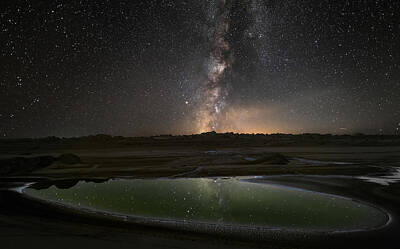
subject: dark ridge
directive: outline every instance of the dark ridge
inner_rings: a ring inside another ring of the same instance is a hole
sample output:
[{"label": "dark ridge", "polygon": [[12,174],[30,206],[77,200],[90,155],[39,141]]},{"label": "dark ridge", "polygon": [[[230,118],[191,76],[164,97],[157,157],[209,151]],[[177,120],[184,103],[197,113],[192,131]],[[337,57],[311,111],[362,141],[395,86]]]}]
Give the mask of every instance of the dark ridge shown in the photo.
[{"label": "dark ridge", "polygon": [[0,160],[0,176],[5,175],[11,176],[14,175],[20,175],[29,173],[38,169],[44,168],[51,165],[55,160],[56,162],[56,158],[52,156],[41,156],[37,157],[33,157],[29,158],[23,157],[15,157],[13,158]]},{"label": "dark ridge", "polygon": [[[367,135],[363,134],[345,135],[320,134],[312,133],[299,134],[295,135],[291,134],[249,134],[227,133],[217,133],[213,131],[200,134],[186,135],[161,135],[146,137],[131,137],[113,136],[101,134],[81,137],[61,138],[56,137],[36,138],[10,139],[0,139],[0,154],[18,153],[20,155],[29,155],[41,150],[49,150],[91,148],[115,148],[145,146],[151,147],[176,146],[188,146],[215,147],[222,146],[237,147],[250,146],[254,147],[277,146],[400,146],[400,135]],[[64,160],[79,163],[78,159],[74,159],[70,156],[65,156]]]}]

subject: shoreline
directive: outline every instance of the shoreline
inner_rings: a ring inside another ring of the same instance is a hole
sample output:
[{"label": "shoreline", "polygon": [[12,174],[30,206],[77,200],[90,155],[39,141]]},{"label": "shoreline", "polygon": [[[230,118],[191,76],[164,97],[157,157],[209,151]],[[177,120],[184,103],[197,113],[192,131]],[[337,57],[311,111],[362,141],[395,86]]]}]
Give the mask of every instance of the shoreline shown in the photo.
[{"label": "shoreline", "polygon": [[[199,232],[207,234],[213,234],[217,233],[224,236],[239,236],[245,234],[258,237],[263,237],[257,234],[259,233],[269,237],[272,233],[277,237],[279,233],[285,235],[304,234],[317,236],[321,234],[343,233],[364,232],[382,229],[387,226],[392,222],[392,215],[383,208],[374,204],[357,199],[339,195],[293,187],[285,185],[273,183],[252,181],[252,179],[244,177],[243,179],[236,179],[238,181],[249,182],[255,184],[264,184],[282,187],[299,191],[311,192],[320,195],[333,197],[342,199],[346,199],[380,211],[387,217],[384,223],[372,227],[360,229],[340,230],[328,229],[330,228],[322,229],[298,228],[279,227],[256,225],[248,225],[234,224],[188,220],[149,217],[130,215],[109,211],[105,211],[93,208],[81,206],[77,207],[71,204],[65,204],[61,202],[48,200],[40,198],[36,198],[24,193],[23,189],[35,184],[28,184],[24,187],[18,188],[18,192],[22,194],[24,198],[34,201],[38,201],[60,210],[67,210],[70,212],[75,212],[80,215],[84,215],[94,216],[94,218],[107,219],[123,222],[154,227],[163,227],[179,231],[183,230],[191,232]],[[120,179],[116,178],[111,180],[129,180],[127,179]],[[168,178],[164,178],[156,180],[168,180]],[[230,178],[235,179],[235,177]]]}]

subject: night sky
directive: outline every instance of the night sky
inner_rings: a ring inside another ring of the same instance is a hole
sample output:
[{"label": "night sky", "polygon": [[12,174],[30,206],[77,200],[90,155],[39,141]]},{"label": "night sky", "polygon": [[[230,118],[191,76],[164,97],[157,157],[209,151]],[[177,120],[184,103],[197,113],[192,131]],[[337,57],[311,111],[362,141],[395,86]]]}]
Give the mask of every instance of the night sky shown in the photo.
[{"label": "night sky", "polygon": [[340,134],[347,133],[395,134],[400,128],[400,1],[341,0],[188,0],[184,1],[162,0],[107,1],[103,0],[59,1],[0,0],[0,137],[78,136],[101,133],[114,135],[137,136],[160,134],[192,134],[206,131],[256,133],[298,133],[311,132]]}]

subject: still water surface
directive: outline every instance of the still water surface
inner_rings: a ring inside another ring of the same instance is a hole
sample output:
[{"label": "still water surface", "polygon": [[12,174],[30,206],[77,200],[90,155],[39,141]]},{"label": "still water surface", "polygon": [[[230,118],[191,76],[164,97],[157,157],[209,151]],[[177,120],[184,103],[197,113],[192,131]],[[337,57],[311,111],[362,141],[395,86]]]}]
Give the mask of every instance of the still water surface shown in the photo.
[{"label": "still water surface", "polygon": [[377,208],[347,198],[280,186],[247,182],[234,179],[219,179],[198,178],[194,179],[112,180],[102,183],[92,183],[80,182],[76,185],[68,189],[59,189],[54,186],[43,190],[25,189],[24,193],[32,197],[60,203],[77,208],[88,208],[115,214],[164,220],[173,220],[182,221],[186,220],[219,224],[257,226],[288,229],[315,230],[344,230],[365,229],[383,225],[387,220],[387,215]]}]

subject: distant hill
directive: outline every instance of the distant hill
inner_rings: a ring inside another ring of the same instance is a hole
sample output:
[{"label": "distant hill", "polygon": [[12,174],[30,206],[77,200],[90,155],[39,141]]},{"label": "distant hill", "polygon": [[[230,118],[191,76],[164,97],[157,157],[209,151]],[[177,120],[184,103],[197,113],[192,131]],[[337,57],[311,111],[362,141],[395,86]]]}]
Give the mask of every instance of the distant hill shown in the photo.
[{"label": "distant hill", "polygon": [[131,137],[113,136],[102,134],[79,137],[65,138],[54,137],[14,139],[0,139],[0,152],[21,151],[21,153],[26,154],[42,149],[50,150],[55,149],[101,148],[111,148],[137,146],[157,147],[170,146],[192,146],[196,147],[201,146],[209,146],[216,147],[220,146],[229,147],[239,147],[248,146],[253,147],[276,146],[400,146],[400,135],[366,135],[362,134],[348,135],[338,135],[309,133],[293,135],[294,134],[248,134],[226,133],[207,132],[202,134],[184,135],[177,136],[169,135],[164,135],[145,137]]}]

